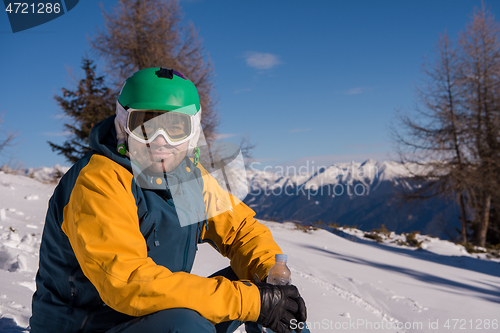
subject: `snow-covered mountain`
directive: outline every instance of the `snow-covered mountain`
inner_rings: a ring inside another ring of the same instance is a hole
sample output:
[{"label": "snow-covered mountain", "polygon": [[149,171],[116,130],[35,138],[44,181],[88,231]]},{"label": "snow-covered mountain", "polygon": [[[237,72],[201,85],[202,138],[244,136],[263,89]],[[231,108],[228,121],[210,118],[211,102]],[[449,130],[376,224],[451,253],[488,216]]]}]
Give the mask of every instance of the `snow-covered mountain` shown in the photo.
[{"label": "snow-covered mountain", "polygon": [[[468,254],[461,245],[417,234],[417,240],[423,242],[420,249],[400,245],[401,236],[391,233],[380,243],[364,238],[364,233],[355,229],[306,230],[291,223],[280,223],[261,221],[270,228],[276,241],[288,256],[294,284],[298,286],[308,306],[308,321],[312,332],[419,332],[469,332],[478,329],[487,332],[498,332],[500,307],[500,259],[486,259],[486,254]],[[48,200],[54,189],[55,184],[45,184],[28,177],[0,172],[0,333],[24,333],[31,313],[31,298],[35,288],[34,280],[38,263],[38,253]],[[207,244],[202,244],[199,249],[193,270],[194,275],[206,276],[228,265],[228,260],[222,257]],[[244,332],[241,326],[238,332]]]},{"label": "snow-covered mountain", "polygon": [[408,187],[408,182],[402,182],[400,178],[408,175],[408,171],[401,163],[389,161],[379,162],[370,159],[362,163],[340,163],[327,167],[317,167],[311,166],[303,169],[307,172],[286,175],[286,170],[275,168],[274,172],[255,170],[247,171],[250,187],[249,195],[243,200],[255,210],[259,218],[281,221],[294,221],[307,224],[320,221],[326,224],[336,223],[341,226],[345,225],[354,226],[367,231],[380,227],[382,223],[389,229],[399,233],[404,232],[419,231],[425,234],[430,234],[443,238],[449,238],[449,233],[456,235],[455,227],[459,227],[459,210],[457,204],[450,200],[440,197],[403,204],[396,198],[402,186]]}]

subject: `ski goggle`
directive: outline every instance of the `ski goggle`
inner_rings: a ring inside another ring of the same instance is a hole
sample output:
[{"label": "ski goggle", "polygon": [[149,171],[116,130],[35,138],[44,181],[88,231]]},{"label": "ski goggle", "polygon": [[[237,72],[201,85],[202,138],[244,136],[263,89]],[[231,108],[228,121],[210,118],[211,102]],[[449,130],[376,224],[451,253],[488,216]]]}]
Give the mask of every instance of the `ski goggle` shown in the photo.
[{"label": "ski goggle", "polygon": [[128,134],[141,143],[151,143],[161,134],[170,145],[179,145],[189,140],[194,134],[193,117],[186,114],[173,111],[151,110],[143,110],[129,109],[126,130]]}]

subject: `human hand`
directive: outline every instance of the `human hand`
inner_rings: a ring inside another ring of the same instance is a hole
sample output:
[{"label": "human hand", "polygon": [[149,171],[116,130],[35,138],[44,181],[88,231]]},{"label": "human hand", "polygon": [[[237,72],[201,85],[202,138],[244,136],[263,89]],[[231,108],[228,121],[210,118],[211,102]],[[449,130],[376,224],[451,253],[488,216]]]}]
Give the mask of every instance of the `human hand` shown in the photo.
[{"label": "human hand", "polygon": [[[306,321],[307,317],[307,312],[305,303],[298,290],[294,285],[274,285],[266,283],[257,283],[256,285],[259,289],[261,297],[261,311],[257,323],[269,328],[277,333],[292,333],[292,319],[296,320],[295,324]],[[301,333],[302,329],[295,328],[296,333]]]}]

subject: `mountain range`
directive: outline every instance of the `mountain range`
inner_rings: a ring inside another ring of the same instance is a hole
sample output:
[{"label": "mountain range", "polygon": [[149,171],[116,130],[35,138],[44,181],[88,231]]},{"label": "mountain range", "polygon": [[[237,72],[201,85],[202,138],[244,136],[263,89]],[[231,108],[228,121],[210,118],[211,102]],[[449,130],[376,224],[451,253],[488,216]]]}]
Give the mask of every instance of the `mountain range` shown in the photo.
[{"label": "mountain range", "polygon": [[304,168],[305,172],[298,172],[294,174],[287,174],[284,169],[274,168],[272,172],[264,170],[248,170],[249,193],[243,201],[257,212],[257,218],[278,221],[292,221],[306,225],[315,223],[334,224],[341,226],[353,226],[368,231],[379,228],[383,224],[387,229],[398,233],[416,231],[446,239],[455,238],[458,234],[457,229],[460,225],[458,204],[449,198],[435,197],[422,201],[403,202],[399,197],[403,189],[411,190],[412,185],[404,178],[411,174],[403,164],[393,161],[377,162],[371,158],[362,163],[338,163],[328,167]]}]

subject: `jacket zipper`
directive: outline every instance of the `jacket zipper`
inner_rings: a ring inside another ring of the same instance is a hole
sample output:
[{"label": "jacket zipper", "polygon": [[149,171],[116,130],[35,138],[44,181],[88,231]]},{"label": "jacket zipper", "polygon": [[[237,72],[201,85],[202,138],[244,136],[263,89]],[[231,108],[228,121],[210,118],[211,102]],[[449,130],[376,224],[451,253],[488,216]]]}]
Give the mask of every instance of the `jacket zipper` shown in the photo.
[{"label": "jacket zipper", "polygon": [[196,231],[195,241],[196,239],[196,251],[198,251],[199,235],[200,225],[198,222],[197,226]]},{"label": "jacket zipper", "polygon": [[[71,272],[68,279],[71,289],[71,297],[68,306],[67,314],[72,314],[74,301],[75,301],[76,293],[76,286],[74,282],[76,273],[79,270],[80,266],[76,266]],[[80,325],[78,332],[79,333],[83,332],[84,329],[92,313],[96,311],[99,307],[103,305],[103,301],[99,301],[99,304],[88,312],[87,312]]]},{"label": "jacket zipper", "polygon": [[187,265],[187,261],[189,246],[190,242],[191,232],[192,225],[190,224],[188,228],[188,235],[187,242],[185,250],[183,266],[182,271],[185,271]]},{"label": "jacket zipper", "polygon": [[87,325],[91,316],[100,308],[106,305],[104,303],[101,299],[99,302],[99,303],[88,312],[86,314],[82,321],[79,329],[77,333],[81,333],[84,332],[85,328]]},{"label": "jacket zipper", "polygon": [[157,233],[157,226],[155,222],[154,224],[154,244],[155,246],[159,246],[160,244],[159,240],[158,242]]},{"label": "jacket zipper", "polygon": [[79,266],[76,266],[71,272],[68,278],[69,284],[71,289],[70,294],[70,299],[69,301],[67,313],[70,314],[72,313],[74,301],[76,296],[76,286],[74,282],[74,279],[75,275],[79,268]]},{"label": "jacket zipper", "polygon": [[[147,240],[151,234],[152,233],[154,232],[154,245],[159,247],[160,243],[157,238],[157,226],[156,221],[154,224],[153,222],[153,226],[144,236],[145,240],[147,241]],[[149,246],[147,246],[147,250],[149,251],[150,250]]]},{"label": "jacket zipper", "polygon": [[183,265],[182,271],[185,271],[187,264],[187,259],[190,241],[191,233],[191,229],[192,227],[190,218],[187,212],[183,209],[178,206],[177,206],[174,208],[182,210],[186,216],[188,220],[189,225],[188,230],[188,236],[186,245],[185,250]]},{"label": "jacket zipper", "polygon": [[[183,270],[184,272],[187,266],[187,260],[190,242],[191,232],[192,226],[191,221],[189,215],[185,210],[178,206],[175,206],[176,211],[177,210],[181,210],[186,216],[189,224],[188,231],[188,236],[186,244],[184,256],[182,272]],[[169,201],[172,199],[168,199],[167,202],[169,204],[174,207],[174,206],[173,202]]]},{"label": "jacket zipper", "polygon": [[[200,222],[197,223],[196,236],[196,251],[198,251],[198,244],[201,244],[202,242],[202,236],[205,220],[201,220],[201,224]],[[198,220],[200,220],[200,217],[199,212],[197,212]],[[204,215],[206,216],[206,211]]]}]

